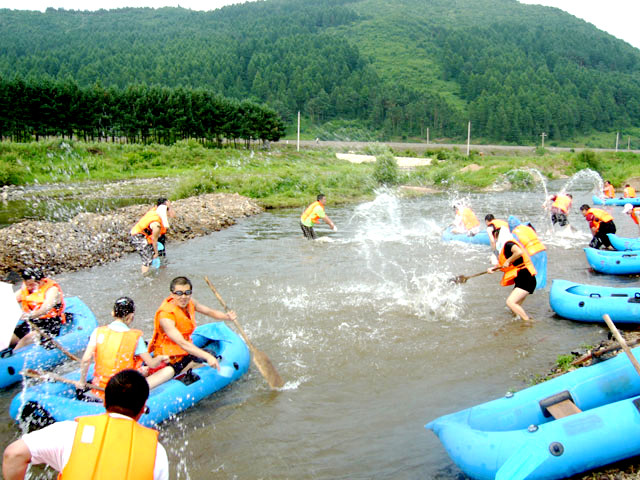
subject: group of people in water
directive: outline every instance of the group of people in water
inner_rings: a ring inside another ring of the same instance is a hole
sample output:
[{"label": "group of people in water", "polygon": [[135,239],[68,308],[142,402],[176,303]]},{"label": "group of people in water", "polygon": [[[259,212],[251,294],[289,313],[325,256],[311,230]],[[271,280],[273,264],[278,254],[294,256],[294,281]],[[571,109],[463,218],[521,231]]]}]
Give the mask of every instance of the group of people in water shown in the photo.
[{"label": "group of people in water", "polygon": [[[178,375],[205,365],[220,370],[217,357],[193,344],[192,335],[196,327],[196,311],[218,321],[232,321],[236,319],[235,311],[222,312],[198,302],[193,296],[193,285],[187,277],[179,276],[170,282],[168,295],[155,312],[152,338],[147,347],[142,337],[143,331],[131,328],[135,317],[135,302],[129,297],[120,297],[114,303],[111,322],[93,331],[81,360],[80,379],[75,383],[79,394],[85,401],[104,402],[107,414],[90,417],[80,417],[74,422],[60,422],[23,436],[5,449],[2,470],[5,479],[23,479],[29,464],[46,463],[62,473],[59,478],[141,478],[168,479],[168,465],[166,453],[157,440],[157,431],[136,424],[142,414],[150,390]],[[23,311],[22,320],[14,331],[9,350],[17,351],[35,342],[52,343],[66,321],[64,295],[61,286],[37,268],[25,268],[22,273],[22,285],[15,295]],[[175,215],[168,200],[161,197],[131,230],[132,241],[143,260],[142,272],[146,272],[161,254],[160,243],[169,226],[168,218]],[[88,373],[93,363],[93,376],[88,381]],[[99,477],[93,477],[86,472],[101,473]]]},{"label": "group of people in water", "polygon": [[[509,216],[507,220],[496,219],[493,214],[486,214],[485,225],[492,251],[492,266],[487,269],[488,273],[493,273],[499,270],[503,272],[501,286],[515,286],[506,301],[507,307],[516,315],[525,321],[532,320],[522,306],[524,300],[538,288],[543,288],[546,284],[546,267],[547,261],[546,248],[539,238],[536,231],[530,223],[524,224],[515,216]],[[588,224],[593,235],[589,245],[593,248],[613,249],[607,234],[617,232],[613,216],[605,210],[584,204],[579,209]],[[451,233],[474,236],[481,232],[481,224],[470,207],[460,204],[454,205],[455,217],[450,229]],[[550,197],[543,206],[550,211],[552,225],[563,227],[569,225],[568,217],[574,197],[564,191]],[[623,213],[628,214],[640,230],[640,207],[635,207],[630,203],[624,205]],[[624,190],[625,198],[635,198],[635,189],[627,184]],[[605,182],[605,195],[614,188],[609,182]]]}]

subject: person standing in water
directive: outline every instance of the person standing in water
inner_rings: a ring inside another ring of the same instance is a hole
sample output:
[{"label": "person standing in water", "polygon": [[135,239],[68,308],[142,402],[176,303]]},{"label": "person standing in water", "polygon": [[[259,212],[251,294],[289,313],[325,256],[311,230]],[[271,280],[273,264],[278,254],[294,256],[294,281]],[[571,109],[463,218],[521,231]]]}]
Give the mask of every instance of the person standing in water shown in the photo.
[{"label": "person standing in water", "polygon": [[333,231],[337,231],[337,228],[330,218],[326,215],[324,207],[326,203],[326,196],[323,194],[317,194],[317,200],[308,206],[302,214],[300,220],[301,229],[306,239],[314,240],[318,237],[313,226],[319,222],[320,218],[331,227]]},{"label": "person standing in water", "polygon": [[528,295],[533,293],[536,287],[536,271],[524,247],[517,242],[511,234],[507,226],[496,229],[492,231],[499,253],[497,265],[490,267],[486,272],[493,273],[498,270],[503,270],[503,276],[500,285],[505,286],[514,285],[514,289],[508,297],[505,303],[510,310],[524,321],[532,320],[521,305]]},{"label": "person standing in water", "polygon": [[573,198],[571,194],[559,193],[549,198],[548,202],[552,202],[550,209],[552,225],[557,225],[563,227],[569,224],[567,217],[571,207]]},{"label": "person standing in water", "polygon": [[609,249],[614,249],[606,233],[616,234],[616,227],[612,215],[604,210],[596,208],[592,208],[587,204],[583,204],[580,208],[581,212],[589,224],[590,229],[593,236],[589,246],[596,249],[600,249],[602,247]]},{"label": "person standing in water", "polygon": [[496,244],[495,239],[498,236],[493,234],[497,233],[495,232],[505,226],[508,230],[508,225],[507,221],[495,218],[493,214],[487,214],[485,217],[485,223],[491,246],[491,250],[494,251],[496,250]]},{"label": "person standing in water", "polygon": [[131,241],[142,258],[142,264],[141,271],[144,275],[155,261],[159,265],[159,251],[158,243],[160,238],[166,233],[169,226],[168,217],[175,215],[169,201],[165,198],[159,198],[156,207],[149,210],[136,224],[130,231],[131,237]]},{"label": "person standing in water", "polygon": [[512,215],[508,217],[508,224],[512,234],[519,244],[524,247],[532,262],[536,270],[536,289],[541,289],[546,286],[547,260],[547,255],[546,248],[539,238],[536,231],[530,223],[526,224],[523,223],[516,217]]}]

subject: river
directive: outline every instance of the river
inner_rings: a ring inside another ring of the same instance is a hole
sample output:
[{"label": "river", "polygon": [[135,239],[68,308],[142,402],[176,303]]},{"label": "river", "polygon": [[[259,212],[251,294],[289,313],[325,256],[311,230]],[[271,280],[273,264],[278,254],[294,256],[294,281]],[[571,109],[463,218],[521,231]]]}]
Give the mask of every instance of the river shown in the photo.
[{"label": "river", "polygon": [[[482,275],[456,287],[447,281],[451,276],[480,272],[488,267],[489,247],[441,242],[442,229],[453,219],[453,193],[404,198],[383,190],[368,204],[326,208],[339,230],[334,233],[321,226],[319,242],[304,241],[298,225],[298,211],[272,211],[248,218],[225,230],[187,242],[168,245],[168,266],[150,277],[139,276],[139,259],[134,253],[117,262],[56,277],[67,295],[79,295],[98,316],[100,323],[106,323],[114,300],[122,294],[133,297],[137,305],[136,325],[150,339],[153,314],[167,293],[170,279],[184,274],[193,281],[195,299],[219,309],[203,278],[207,274],[255,344],[267,354],[287,383],[281,391],[272,392],[255,367],[236,383],[161,426],[161,441],[168,449],[173,479],[463,479],[433,433],[423,428],[432,419],[503,395],[508,390],[525,388],[534,376],[547,372],[560,354],[597,343],[606,336],[605,326],[576,323],[555,317],[548,304],[548,288],[527,298],[523,306],[536,321],[526,324],[514,318],[504,303],[510,289],[499,286],[499,275]],[[594,184],[588,177],[553,182],[531,192],[476,193],[462,195],[481,218],[488,212],[501,219],[512,213],[535,225],[548,248],[550,277],[604,285],[638,285],[637,278],[603,276],[590,272],[582,250],[591,237],[577,207],[590,202]],[[547,213],[541,207],[546,189],[556,192],[570,181],[575,204],[569,219],[577,231],[569,235],[551,231]],[[621,236],[636,236],[635,225],[614,206],[613,213]],[[3,446],[19,436],[19,431],[6,414],[0,428]],[[0,409],[7,413],[10,399],[21,390],[17,387],[0,393]]]}]

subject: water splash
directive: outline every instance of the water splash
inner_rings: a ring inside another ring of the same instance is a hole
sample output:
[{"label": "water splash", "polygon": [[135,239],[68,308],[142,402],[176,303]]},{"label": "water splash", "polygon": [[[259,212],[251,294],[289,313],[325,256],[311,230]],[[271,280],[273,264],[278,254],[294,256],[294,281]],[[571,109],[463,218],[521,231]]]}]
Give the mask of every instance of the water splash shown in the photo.
[{"label": "water splash", "polygon": [[[566,183],[562,188],[560,193],[571,193],[572,190],[587,191],[593,191],[602,197],[603,185],[604,183],[602,178],[598,172],[590,169],[583,169],[574,174]],[[589,189],[584,187],[592,187]]]}]

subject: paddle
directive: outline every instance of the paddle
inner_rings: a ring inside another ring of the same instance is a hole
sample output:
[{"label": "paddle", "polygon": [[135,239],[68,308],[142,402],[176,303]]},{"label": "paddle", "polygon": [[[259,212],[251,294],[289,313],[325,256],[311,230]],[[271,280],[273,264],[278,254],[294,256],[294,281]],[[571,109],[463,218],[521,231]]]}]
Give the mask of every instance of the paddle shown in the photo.
[{"label": "paddle", "polygon": [[[65,383],[70,384],[75,386],[76,382],[72,380],[62,376],[56,374],[51,372],[45,372],[40,370],[32,369],[26,369],[20,372],[22,375],[33,378],[37,378],[45,381],[50,380],[57,382]],[[104,391],[104,388],[93,384],[86,381],[85,386],[99,391]]]},{"label": "paddle", "polygon": [[608,314],[604,314],[603,318],[605,322],[615,337],[618,342],[629,358],[636,371],[640,374],[640,365],[634,355],[633,355],[626,342],[618,330]]},{"label": "paddle", "polygon": [[463,275],[459,275],[455,277],[450,279],[451,282],[456,284],[460,284],[465,283],[468,279],[483,275],[488,273],[489,272],[485,270],[485,271],[474,274],[467,276]]},{"label": "paddle", "polygon": [[29,319],[24,320],[29,324],[30,328],[38,333],[41,337],[50,342],[63,353],[68,357],[73,360],[80,361],[80,358],[79,358],[64,348],[60,343],[53,339],[53,337],[46,332],[43,331],[38,327]]},{"label": "paddle", "polygon": [[[267,381],[272,389],[281,388],[285,383],[275,368],[267,355],[263,352],[257,349],[251,342],[237,320],[233,319],[234,324],[240,333],[243,339],[249,348],[252,354],[252,358],[254,363],[262,375]],[[222,306],[226,313],[229,311],[228,307],[216,289],[205,275],[205,280],[208,285]]]}]

